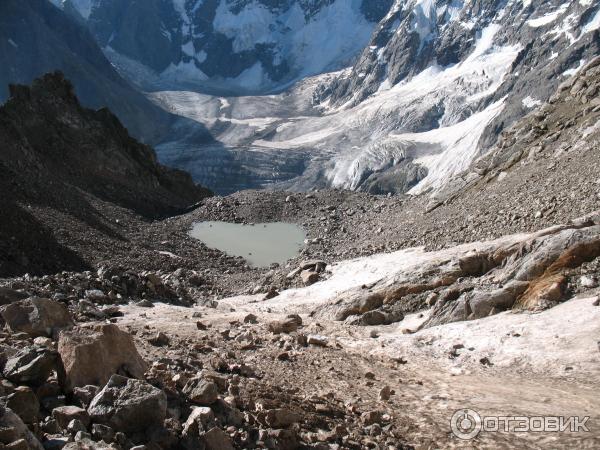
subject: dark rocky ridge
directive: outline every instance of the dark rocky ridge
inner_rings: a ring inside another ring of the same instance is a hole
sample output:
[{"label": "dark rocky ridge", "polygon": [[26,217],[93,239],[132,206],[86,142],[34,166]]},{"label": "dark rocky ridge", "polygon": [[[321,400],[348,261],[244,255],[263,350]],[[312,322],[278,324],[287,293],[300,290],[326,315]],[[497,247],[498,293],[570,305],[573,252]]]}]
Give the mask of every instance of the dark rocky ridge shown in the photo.
[{"label": "dark rocky ridge", "polygon": [[3,218],[0,228],[2,239],[0,274],[4,275],[26,271],[62,270],[84,265],[81,257],[55,243],[50,230],[31,212],[39,208],[50,215],[59,214],[75,217],[102,233],[115,236],[102,222],[105,211],[97,210],[90,199],[113,204],[150,218],[180,212],[210,194],[208,190],[195,185],[187,173],[160,166],[151,148],[134,140],[114,115],[106,109],[95,111],[83,108],[75,96],[72,85],[58,72],[35,81],[31,87],[11,85],[11,98],[0,109],[0,140],[2,144],[0,155],[0,184],[2,188]]},{"label": "dark rocky ridge", "polygon": [[156,143],[167,133],[175,120],[181,121],[154,105],[120,76],[106,58],[85,26],[72,19],[69,15],[54,6],[47,0],[29,0],[25,2],[17,0],[5,0],[0,3],[0,94],[0,102],[5,101],[9,96],[8,84],[27,84],[46,73],[57,70],[62,71],[74,84],[77,95],[84,105],[94,108],[109,107],[125,125],[133,136],[147,143]]}]

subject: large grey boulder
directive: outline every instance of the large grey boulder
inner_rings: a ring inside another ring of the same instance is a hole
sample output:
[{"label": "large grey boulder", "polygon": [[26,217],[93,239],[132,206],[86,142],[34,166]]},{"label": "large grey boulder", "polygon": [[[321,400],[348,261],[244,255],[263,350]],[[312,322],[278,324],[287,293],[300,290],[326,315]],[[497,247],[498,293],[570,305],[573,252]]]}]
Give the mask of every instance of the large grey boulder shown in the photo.
[{"label": "large grey boulder", "polygon": [[102,386],[110,379],[113,374],[120,374],[135,378],[142,378],[148,366],[138,352],[131,335],[121,330],[116,325],[108,324],[92,327],[77,327],[70,330],[61,332],[59,336],[58,349],[65,371],[65,390],[70,391],[75,387],[90,385]]},{"label": "large grey boulder", "polygon": [[36,347],[29,347],[20,351],[15,355],[8,359],[3,371],[4,376],[9,380],[17,384],[38,385],[43,384],[54,370],[58,371],[59,376],[62,376],[62,370],[57,353],[46,348]]},{"label": "large grey boulder", "polygon": [[0,444],[11,444],[23,440],[24,440],[30,450],[44,450],[43,446],[31,431],[27,427],[23,421],[9,408],[0,405],[0,428],[3,431],[0,438]]},{"label": "large grey boulder", "polygon": [[89,414],[93,422],[103,424],[111,427],[115,430],[127,433],[143,432],[149,429],[162,426],[166,415],[167,401],[166,394],[161,390],[156,388],[144,381],[125,377],[118,375],[113,375],[108,382],[92,401],[88,409]]},{"label": "large grey boulder", "polygon": [[67,308],[64,304],[49,299],[41,298],[32,298],[19,301],[3,306],[0,310],[0,312],[9,329],[14,332],[24,332],[33,337],[45,336],[50,337],[59,330],[73,326],[73,322]]}]

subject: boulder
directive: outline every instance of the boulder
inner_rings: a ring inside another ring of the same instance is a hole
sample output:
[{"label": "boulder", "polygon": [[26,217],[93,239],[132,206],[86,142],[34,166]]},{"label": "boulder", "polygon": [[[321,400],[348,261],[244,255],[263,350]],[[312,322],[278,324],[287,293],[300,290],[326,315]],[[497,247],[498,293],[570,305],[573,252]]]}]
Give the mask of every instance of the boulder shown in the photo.
[{"label": "boulder", "polygon": [[300,275],[302,280],[302,281],[305,286],[308,286],[313,284],[319,281],[320,276],[318,272],[311,271],[307,270],[303,270]]},{"label": "boulder", "polygon": [[36,423],[39,415],[40,404],[35,394],[31,388],[24,386],[18,386],[13,393],[6,397],[6,406],[18,415],[23,421],[25,423],[29,425]]},{"label": "boulder", "polygon": [[302,322],[299,323],[296,317],[288,317],[284,319],[271,322],[268,325],[268,330],[274,334],[289,333],[296,331]]},{"label": "boulder", "polygon": [[205,446],[205,450],[235,450],[232,444],[230,438],[224,431],[217,427],[213,427],[207,432],[202,435],[202,440]]},{"label": "boulder", "polygon": [[80,408],[76,406],[64,406],[56,408],[52,411],[52,417],[63,430],[67,428],[68,424],[73,420],[78,420],[87,428],[90,423],[90,419],[89,415],[85,409]]},{"label": "boulder", "polygon": [[65,369],[65,388],[69,393],[75,387],[79,387],[87,385],[104,385],[113,374],[121,374],[136,378],[142,378],[147,368],[146,364],[136,349],[132,336],[111,323],[93,327],[78,327],[60,333],[58,344],[58,350]]},{"label": "boulder", "polygon": [[319,335],[309,335],[307,338],[307,344],[322,347],[326,347],[328,343],[328,341],[327,337]]},{"label": "boulder", "polygon": [[319,273],[324,272],[326,268],[327,264],[325,261],[319,260],[308,260],[310,261],[305,261],[300,264],[298,268],[301,271],[313,271]]},{"label": "boulder", "polygon": [[258,319],[256,315],[253,314],[249,314],[245,316],[243,322],[249,324],[254,324],[258,323]]},{"label": "boulder", "polygon": [[29,430],[23,421],[9,408],[0,405],[0,428],[2,431],[0,440],[0,444],[10,444],[24,439],[26,446],[25,448],[33,450],[44,450],[44,448],[37,438]]},{"label": "boulder", "polygon": [[45,348],[33,347],[29,347],[20,351],[15,355],[7,360],[3,373],[7,379],[17,384],[25,384],[38,386],[43,384],[55,369],[62,377],[62,372],[57,352]]},{"label": "boulder", "polygon": [[300,422],[301,418],[299,414],[293,412],[287,409],[281,408],[277,409],[272,409],[265,412],[264,417],[264,421],[269,427],[274,428],[286,428],[296,423]]},{"label": "boulder", "polygon": [[218,388],[216,383],[199,378],[195,378],[187,382],[183,389],[183,393],[195,404],[208,406],[216,402],[218,398]]},{"label": "boulder", "polygon": [[27,294],[16,290],[4,287],[0,287],[0,305],[6,305],[27,298],[28,296]]},{"label": "boulder", "polygon": [[150,428],[162,427],[166,415],[167,401],[166,394],[161,390],[156,388],[144,381],[125,377],[118,375],[112,375],[108,382],[92,401],[88,409],[89,414],[93,422],[109,426],[115,430],[127,433],[143,432]]},{"label": "boulder", "polygon": [[214,425],[215,417],[213,411],[208,407],[193,407],[191,412],[183,427],[183,431],[185,435],[198,436],[202,432],[211,429]]},{"label": "boulder", "polygon": [[518,296],[525,292],[529,286],[529,282],[517,281],[512,281],[502,288],[489,292],[476,292],[473,297],[469,302],[471,311],[472,311],[468,318],[473,319],[483,318],[489,315],[494,311],[503,311],[512,308]]},{"label": "boulder", "polygon": [[371,326],[382,325],[387,323],[387,318],[386,314],[381,311],[376,310],[370,311],[363,314],[360,319],[362,324],[367,326]]},{"label": "boulder", "polygon": [[159,346],[157,347],[165,346],[169,345],[170,341],[170,338],[163,332],[158,332],[157,335],[149,339],[148,342],[154,346]]},{"label": "boulder", "polygon": [[4,306],[0,309],[0,313],[10,330],[14,332],[23,332],[28,334],[33,337],[43,336],[52,337],[55,332],[61,329],[73,326],[73,322],[67,308],[64,304],[49,299],[41,298],[32,298],[19,301]]}]

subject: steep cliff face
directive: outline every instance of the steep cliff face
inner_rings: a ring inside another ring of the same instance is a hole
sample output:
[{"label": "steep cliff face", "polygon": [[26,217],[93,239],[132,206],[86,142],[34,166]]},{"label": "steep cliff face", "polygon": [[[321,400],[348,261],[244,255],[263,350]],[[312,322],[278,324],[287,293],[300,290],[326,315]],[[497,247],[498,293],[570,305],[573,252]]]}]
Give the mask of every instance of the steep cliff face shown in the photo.
[{"label": "steep cliff face", "polygon": [[151,148],[134,140],[114,115],[105,109],[94,111],[81,107],[74,93],[73,86],[58,72],[34,81],[32,86],[10,86],[11,97],[0,109],[0,176],[2,191],[3,214],[0,221],[2,273],[29,269],[33,271],[48,270],[67,261],[69,266],[81,263],[72,251],[60,250],[61,246],[53,239],[53,231],[34,212],[45,211],[44,215],[60,214],[79,218],[88,226],[101,230],[104,212],[93,204],[100,202],[128,209],[147,217],[157,217],[181,211],[210,194],[207,190],[195,185],[188,174],[161,166]]},{"label": "steep cliff face", "polygon": [[123,74],[146,88],[180,88],[185,86],[220,92],[251,93],[264,92],[283,87],[292,80],[345,66],[367,43],[374,26],[389,10],[392,0],[189,0],[151,0],[142,2],[133,0],[53,0],[57,4],[86,23],[107,55]]},{"label": "steep cliff face", "polygon": [[[479,0],[471,1],[429,0],[396,1],[374,29],[369,42],[354,65],[344,70],[307,79],[281,95],[209,98],[187,93],[161,92],[152,97],[167,110],[205,124],[230,153],[233,165],[240,163],[242,153],[248,161],[258,160],[266,154],[276,155],[274,172],[289,175],[274,180],[287,188],[302,190],[330,186],[376,193],[395,192],[423,193],[442,189],[448,181],[493,145],[502,131],[548,99],[557,86],[600,52],[600,7],[597,2],[550,0],[539,2]],[[158,148],[162,158],[179,167],[194,168],[203,156],[202,151],[175,135]],[[277,161],[287,156],[305,161],[295,167],[296,178]],[[275,179],[261,175],[249,164],[256,177],[266,185]]]},{"label": "steep cliff face", "polygon": [[[547,100],[559,84],[600,53],[600,4],[590,0],[576,1],[550,0],[539,2],[516,0],[483,0],[467,1],[445,0],[398,0],[380,23],[356,64],[322,88],[320,99],[336,107],[360,109],[362,105],[383,96],[396,100],[395,124],[391,124],[389,138],[379,136],[358,154],[349,166],[343,159],[332,172],[333,177],[344,186],[368,188],[370,173],[399,169],[393,160],[409,161],[422,167],[429,174],[411,191],[417,193],[440,188],[452,174],[493,145],[501,131]],[[390,162],[381,164],[380,158]]]}]

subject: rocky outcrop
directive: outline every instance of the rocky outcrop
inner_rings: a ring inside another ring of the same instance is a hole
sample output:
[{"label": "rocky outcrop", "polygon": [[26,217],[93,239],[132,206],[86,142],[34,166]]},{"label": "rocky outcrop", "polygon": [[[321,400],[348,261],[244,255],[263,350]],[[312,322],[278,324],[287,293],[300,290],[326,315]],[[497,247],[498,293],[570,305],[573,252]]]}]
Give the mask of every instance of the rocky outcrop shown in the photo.
[{"label": "rocky outcrop", "polygon": [[0,59],[5,63],[0,66],[0,104],[9,97],[8,85],[18,83],[27,84],[44,73],[60,70],[72,81],[83,104],[91,108],[109,107],[120,119],[133,135],[142,141],[155,143],[168,132],[175,118],[152,103],[120,76],[115,68],[105,56],[92,35],[85,26],[54,6],[47,0],[32,0],[25,2],[17,0],[5,0],[0,5],[0,40],[7,45],[0,46]]},{"label": "rocky outcrop", "polygon": [[[0,276],[27,272],[58,271],[68,268],[87,268],[85,262],[69,248],[74,238],[58,243],[52,227],[53,219],[67,213],[82,222],[83,227],[78,227],[80,235],[90,229],[118,240],[118,233],[110,229],[97,210],[109,208],[111,204],[130,209],[146,217],[154,217],[181,212],[210,194],[207,190],[195,185],[186,173],[159,165],[153,150],[133,139],[115,116],[106,109],[95,111],[83,108],[74,93],[72,84],[60,73],[53,73],[34,81],[31,87],[10,86],[11,97],[0,109],[0,135],[3,145],[0,155],[0,188],[4,194],[0,202],[5,220],[0,220]],[[47,208],[41,212],[36,209],[22,208],[23,204]],[[65,219],[59,219],[62,228]],[[98,202],[106,204],[92,206]]]},{"label": "rocky outcrop", "polygon": [[58,349],[65,371],[65,388],[71,392],[73,388],[88,385],[103,386],[112,376],[117,373],[136,378],[142,378],[148,366],[138,353],[132,337],[127,333],[122,331],[115,325],[99,325],[95,327],[77,327],[70,331],[64,331],[59,334]]},{"label": "rocky outcrop", "polygon": [[389,324],[402,321],[405,313],[431,308],[421,327],[429,327],[459,321],[479,319],[508,310],[542,310],[556,305],[568,299],[571,272],[600,257],[600,213],[596,212],[565,225],[555,226],[524,237],[516,236],[506,241],[492,242],[486,250],[466,252],[460,256],[447,260],[431,258],[416,272],[405,273],[399,272],[394,278],[381,280],[371,285],[343,292],[312,312],[312,316],[369,326]]}]

